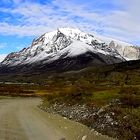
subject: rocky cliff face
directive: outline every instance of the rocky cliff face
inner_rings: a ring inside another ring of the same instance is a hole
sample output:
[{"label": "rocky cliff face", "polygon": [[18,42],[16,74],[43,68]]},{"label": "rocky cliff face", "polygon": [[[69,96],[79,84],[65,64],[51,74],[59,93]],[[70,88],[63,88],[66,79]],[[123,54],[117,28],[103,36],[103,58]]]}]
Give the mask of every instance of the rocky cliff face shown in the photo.
[{"label": "rocky cliff face", "polygon": [[109,47],[116,49],[120,55],[124,57],[125,59],[130,60],[135,60],[140,59],[140,48],[132,46],[124,46],[120,44],[117,44],[113,41],[112,40],[109,44]]}]

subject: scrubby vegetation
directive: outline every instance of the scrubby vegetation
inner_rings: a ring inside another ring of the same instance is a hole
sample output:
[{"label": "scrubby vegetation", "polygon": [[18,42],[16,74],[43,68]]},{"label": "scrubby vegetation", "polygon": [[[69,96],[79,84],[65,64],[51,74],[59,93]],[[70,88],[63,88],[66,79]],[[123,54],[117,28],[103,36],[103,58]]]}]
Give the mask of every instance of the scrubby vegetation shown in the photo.
[{"label": "scrubby vegetation", "polygon": [[96,68],[91,68],[84,70],[79,73],[67,73],[56,75],[50,78],[51,83],[49,86],[49,95],[44,96],[44,102],[42,106],[48,111],[58,113],[71,119],[75,120],[84,124],[96,130],[101,133],[117,138],[121,140],[139,140],[140,138],[140,106],[140,70],[136,64],[133,68],[128,65],[120,66],[118,65],[114,67],[110,66],[106,67],[103,69]]},{"label": "scrubby vegetation", "polygon": [[120,93],[121,97],[120,95],[120,100],[122,103],[124,105],[128,107],[139,107],[140,105],[140,88],[136,87],[129,86],[131,87],[125,87],[121,88]]},{"label": "scrubby vegetation", "polygon": [[101,133],[117,138],[121,140],[140,140],[140,68],[139,61],[135,61],[137,62],[132,62],[119,64],[103,67],[92,67],[76,72],[69,72],[48,74],[44,73],[38,74],[33,73],[32,75],[28,74],[29,75],[12,76],[11,74],[10,78],[0,77],[4,79],[1,81],[9,81],[6,79],[12,79],[12,82],[18,82],[20,83],[25,82],[29,84],[23,85],[14,84],[10,85],[0,84],[0,94],[10,94],[14,95],[27,94],[38,95],[42,97],[43,103],[40,107],[44,110],[48,111],[52,113],[58,113],[69,118],[77,121],[84,124]]},{"label": "scrubby vegetation", "polygon": [[29,97],[32,96],[36,96],[34,91],[35,90],[31,89],[31,85],[30,88],[26,85],[27,86],[23,85],[11,84],[0,84],[0,94],[1,96],[5,95],[8,96],[6,95],[11,96],[25,96]]},{"label": "scrubby vegetation", "polygon": [[112,89],[100,86],[100,90],[96,87],[91,90],[91,89],[85,91],[81,89],[78,90],[74,89],[71,91],[67,89],[68,90],[62,88],[60,91],[52,94],[49,94],[44,97],[43,108],[47,108],[45,109],[50,112],[55,112],[67,117],[71,119],[73,119],[86,125],[94,129],[103,134],[106,134],[113,137],[117,138],[121,140],[128,140],[139,139],[140,129],[140,99],[139,101],[140,93],[140,88],[136,87],[128,86],[113,88]]}]

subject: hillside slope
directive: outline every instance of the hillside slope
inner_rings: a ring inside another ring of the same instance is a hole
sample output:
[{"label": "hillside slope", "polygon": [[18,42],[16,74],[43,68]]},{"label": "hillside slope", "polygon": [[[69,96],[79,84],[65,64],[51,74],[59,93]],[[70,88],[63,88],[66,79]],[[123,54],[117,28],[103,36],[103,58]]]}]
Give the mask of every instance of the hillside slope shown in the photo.
[{"label": "hillside slope", "polygon": [[14,52],[9,54],[0,65],[0,71],[1,73],[12,72],[10,73],[17,72],[32,72],[33,70],[38,71],[61,71],[76,70],[82,69],[88,66],[107,65],[118,63],[128,60],[135,60],[140,58],[139,48],[132,46],[131,44],[120,41],[113,39],[102,37],[95,36],[81,31],[79,29],[67,28],[60,28],[56,30],[45,34],[33,40],[32,44],[27,48],[25,48],[18,52]]}]

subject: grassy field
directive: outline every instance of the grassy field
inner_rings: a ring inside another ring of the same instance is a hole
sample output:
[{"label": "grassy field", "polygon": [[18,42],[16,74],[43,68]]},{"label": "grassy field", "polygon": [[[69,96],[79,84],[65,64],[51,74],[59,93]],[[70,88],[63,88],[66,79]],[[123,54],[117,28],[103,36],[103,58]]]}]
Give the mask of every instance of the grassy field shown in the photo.
[{"label": "grassy field", "polygon": [[[65,104],[65,106],[74,106],[72,105],[79,103],[77,104],[85,105],[91,108],[93,107],[99,109],[104,108],[104,110],[101,114],[97,116],[87,117],[87,119],[79,121],[82,123],[94,129],[103,134],[104,134],[117,138],[121,140],[129,140],[138,139],[140,138],[140,92],[140,88],[139,86],[135,87],[131,86],[119,86],[115,88],[112,88],[100,87],[100,89],[96,88],[90,89],[89,92],[86,88],[86,91],[80,89],[80,93],[79,91],[72,92],[74,91],[74,88],[71,92],[70,90],[66,88],[62,88],[54,92],[52,91],[53,94],[48,94],[42,99],[44,100],[43,105],[45,107],[50,107],[57,103],[62,105]],[[109,123],[107,127],[112,127],[108,129],[104,128],[105,129],[98,128],[94,128],[94,122],[96,125],[96,121],[101,121],[103,121],[100,125],[104,124],[105,126],[103,118],[103,120],[99,119],[102,118],[107,114],[110,114],[111,111],[115,115],[111,116],[114,121],[117,122],[117,126],[108,126],[110,125]],[[116,100],[120,102],[118,103],[113,101],[115,101]]]},{"label": "grassy field", "polygon": [[[117,138],[121,140],[140,140],[140,68],[139,61],[134,62],[136,63],[124,64],[126,63],[109,66],[103,68],[99,67],[95,68],[90,67],[77,72],[54,73],[50,75],[44,73],[40,74],[13,76],[8,77],[1,76],[2,81],[9,81],[11,78],[12,82],[27,83],[25,84],[0,84],[0,95],[21,96],[28,96],[26,97],[35,96],[40,96],[43,100],[42,108],[48,108],[54,106],[57,102],[57,106],[62,105],[67,108],[68,107],[70,111],[73,106],[80,105],[86,105],[89,112],[89,117],[80,120],[78,121],[96,130],[101,133]],[[112,125],[111,118],[116,125]],[[95,108],[95,114],[92,109],[92,108]],[[108,118],[108,122],[104,121]],[[63,115],[61,111],[58,112]],[[63,110],[62,106],[60,110]],[[74,120],[76,118],[70,118]],[[102,112],[98,110],[103,110]],[[105,127],[98,127],[103,126]]]},{"label": "grassy field", "polygon": [[[56,75],[48,80],[48,92],[51,94],[47,94],[43,99],[44,101],[43,106],[47,107],[47,106],[51,107],[57,103],[61,105],[65,104],[65,106],[73,106],[75,104],[87,105],[90,108],[97,108],[97,110],[103,109],[104,111],[98,115],[87,117],[85,120],[81,119],[80,122],[104,134],[117,138],[121,140],[134,140],[132,139],[140,140],[140,69],[138,63],[132,67],[128,66],[128,65],[112,67],[113,66],[106,67],[103,69],[88,68],[81,71],[79,73],[75,72],[69,72],[62,74]],[[107,124],[105,121],[108,116],[117,124],[115,125]],[[61,112],[60,114],[64,115],[65,114],[59,110],[57,113]],[[104,128],[99,127],[97,125],[104,126]],[[115,114],[111,115],[110,113]],[[92,115],[92,110],[91,113]]]},{"label": "grassy field", "polygon": [[[99,116],[89,118],[79,121],[82,123],[94,129],[103,134],[108,135],[112,137],[116,137],[121,140],[131,140],[135,138],[133,137],[139,138],[140,130],[140,86],[138,85],[122,85],[124,86],[117,85],[113,86],[107,84],[107,87],[104,83],[97,85],[96,86],[93,82],[93,86],[90,82],[84,82],[81,79],[81,83],[79,82],[75,84],[71,84],[70,82],[58,82],[55,85],[54,83],[49,85],[28,85],[6,84],[1,84],[0,87],[0,95],[20,96],[27,97],[39,96],[43,99],[43,103],[42,106],[46,108],[51,106],[55,104],[56,102],[60,104],[65,104],[65,106],[71,106],[75,104],[85,105],[91,108],[92,107],[99,109],[110,104],[112,105],[104,109],[104,112],[100,115],[103,116],[108,113],[112,112],[115,114],[112,119],[118,122],[117,128],[115,128],[111,127],[112,131],[104,129],[97,128],[92,126],[98,121],[99,121]],[[120,104],[114,103],[116,104],[111,104],[115,99],[119,100]]]}]

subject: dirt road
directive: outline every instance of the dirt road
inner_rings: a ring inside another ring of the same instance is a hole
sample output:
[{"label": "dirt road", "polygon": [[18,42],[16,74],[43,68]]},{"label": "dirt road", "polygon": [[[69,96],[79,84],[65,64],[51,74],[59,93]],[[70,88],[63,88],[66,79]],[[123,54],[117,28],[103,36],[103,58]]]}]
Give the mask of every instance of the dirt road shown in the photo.
[{"label": "dirt road", "polygon": [[91,131],[86,127],[78,123],[74,122],[62,117],[55,115],[49,114],[41,110],[36,105],[40,104],[41,100],[36,98],[12,98],[10,99],[1,99],[0,102],[0,140],[109,140],[109,138],[102,136],[97,135],[94,131]]}]

